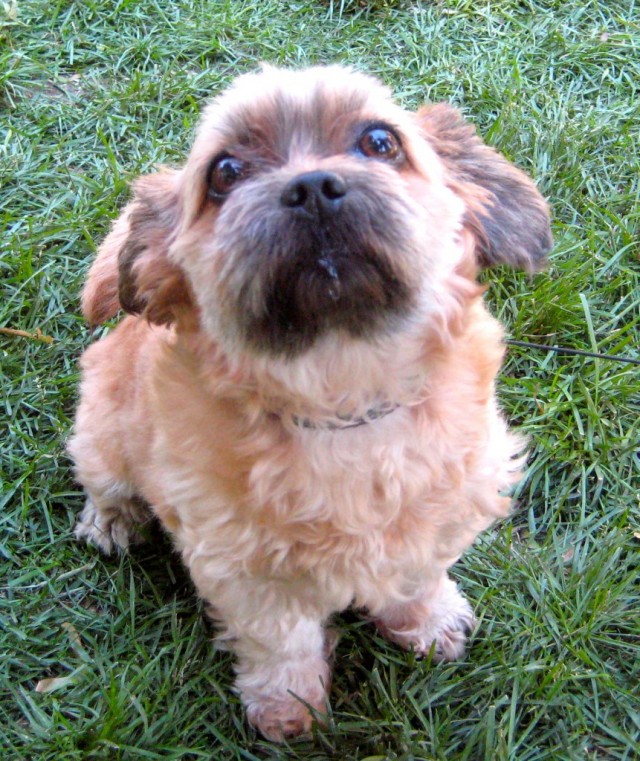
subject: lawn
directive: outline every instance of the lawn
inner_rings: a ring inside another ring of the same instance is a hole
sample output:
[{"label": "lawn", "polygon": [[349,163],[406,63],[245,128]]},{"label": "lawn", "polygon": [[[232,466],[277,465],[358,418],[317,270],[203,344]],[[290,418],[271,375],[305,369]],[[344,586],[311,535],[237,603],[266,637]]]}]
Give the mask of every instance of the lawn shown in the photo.
[{"label": "lawn", "polygon": [[261,61],[293,66],[332,61],[346,62],[382,77],[407,107],[444,99],[460,107],[488,141],[533,176],[553,207],[555,244],[548,270],[533,277],[497,270],[487,274],[489,304],[513,338],[639,359],[640,355],[640,99],[640,5],[632,1],[442,0],[435,2],[310,2],[170,0],[4,0],[0,7],[0,330],[0,346],[2,397],[0,452],[0,565],[0,752],[3,759],[255,759],[440,760],[634,759],[640,757],[640,371],[632,364],[511,346],[500,381],[499,395],[507,415],[530,439],[529,469],[517,492],[513,516],[485,534],[456,567],[455,574],[481,621],[463,663],[434,666],[388,644],[354,614],[343,614],[332,693],[333,716],[328,729],[285,746],[271,746],[248,728],[232,686],[232,659],[211,644],[213,631],[169,542],[162,537],[115,560],[73,541],[72,528],[82,500],[64,451],[76,399],[79,353],[93,339],[79,314],[78,295],[89,261],[127,194],[129,180],[161,163],[174,164],[186,157],[199,109],[211,94]]}]

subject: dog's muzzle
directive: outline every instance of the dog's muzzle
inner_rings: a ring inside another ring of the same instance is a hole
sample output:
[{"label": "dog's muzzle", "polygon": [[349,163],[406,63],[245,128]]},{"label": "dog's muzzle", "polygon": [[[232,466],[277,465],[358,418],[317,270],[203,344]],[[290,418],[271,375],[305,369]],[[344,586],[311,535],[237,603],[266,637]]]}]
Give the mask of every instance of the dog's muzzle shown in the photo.
[{"label": "dog's muzzle", "polygon": [[219,220],[222,231],[219,243],[225,254],[225,272],[218,304],[224,301],[232,305],[231,317],[246,343],[257,352],[293,357],[309,349],[319,337],[335,331],[365,340],[393,329],[412,307],[414,292],[411,272],[406,266],[406,209],[401,197],[389,192],[385,179],[363,170],[318,168],[286,176],[273,172],[248,183],[245,192],[229,195]]}]

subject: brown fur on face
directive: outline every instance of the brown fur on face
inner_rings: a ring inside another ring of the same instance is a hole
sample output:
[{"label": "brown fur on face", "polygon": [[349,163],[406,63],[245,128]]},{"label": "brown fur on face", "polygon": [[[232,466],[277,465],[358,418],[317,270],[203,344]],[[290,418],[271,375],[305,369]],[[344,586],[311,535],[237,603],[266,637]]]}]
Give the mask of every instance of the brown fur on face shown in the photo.
[{"label": "brown fur on face", "polygon": [[451,106],[427,106],[415,114],[400,109],[376,80],[341,67],[319,67],[300,72],[267,69],[241,77],[207,108],[185,166],[144,177],[133,184],[134,195],[99,250],[82,295],[83,312],[93,325],[113,316],[120,306],[132,315],[84,354],[81,399],[69,448],[88,499],[75,533],[108,551],[135,541],[145,502],[171,534],[198,589],[237,656],[237,684],[251,722],[273,740],[307,730],[313,720],[307,706],[323,713],[330,676],[328,660],[333,640],[324,629],[328,617],[351,604],[367,610],[385,635],[405,647],[443,659],[460,657],[475,617],[445,572],[480,532],[509,509],[505,492],[518,476],[520,441],[508,432],[494,400],[494,382],[502,356],[501,329],[485,310],[475,276],[481,267],[500,263],[539,270],[551,244],[547,206],[529,179],[481,140]]}]

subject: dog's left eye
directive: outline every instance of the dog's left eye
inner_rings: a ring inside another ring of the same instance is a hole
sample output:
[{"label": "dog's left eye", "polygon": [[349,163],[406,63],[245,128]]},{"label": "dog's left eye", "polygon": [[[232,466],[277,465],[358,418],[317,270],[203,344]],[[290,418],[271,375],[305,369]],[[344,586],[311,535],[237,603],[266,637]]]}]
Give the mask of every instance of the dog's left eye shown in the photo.
[{"label": "dog's left eye", "polygon": [[215,200],[220,200],[230,192],[235,184],[246,176],[247,172],[247,164],[242,160],[234,156],[228,154],[224,154],[213,161],[209,171],[209,195]]},{"label": "dog's left eye", "polygon": [[381,126],[375,126],[366,130],[359,139],[356,147],[359,152],[368,158],[374,158],[389,161],[393,161],[399,158],[402,153],[400,142],[396,135],[390,130]]}]

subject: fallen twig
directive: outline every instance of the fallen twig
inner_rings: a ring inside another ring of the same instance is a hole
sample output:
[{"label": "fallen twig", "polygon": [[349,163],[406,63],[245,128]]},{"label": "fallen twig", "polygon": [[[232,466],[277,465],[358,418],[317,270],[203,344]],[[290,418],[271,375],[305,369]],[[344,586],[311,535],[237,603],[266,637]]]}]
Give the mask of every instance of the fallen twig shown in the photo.
[{"label": "fallen twig", "polygon": [[27,338],[40,341],[49,344],[54,343],[54,338],[50,336],[43,334],[41,330],[38,328],[32,333],[24,330],[2,327],[0,327],[0,334]]}]

